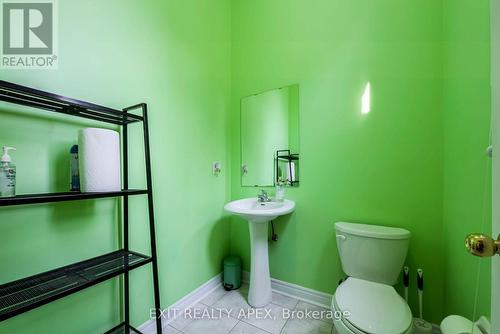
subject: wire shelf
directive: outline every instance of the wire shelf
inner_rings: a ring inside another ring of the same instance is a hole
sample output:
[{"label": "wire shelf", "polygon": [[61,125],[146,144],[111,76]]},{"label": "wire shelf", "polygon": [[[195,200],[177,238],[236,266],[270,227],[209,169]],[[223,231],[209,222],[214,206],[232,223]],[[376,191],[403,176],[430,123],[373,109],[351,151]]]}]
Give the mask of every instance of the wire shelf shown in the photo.
[{"label": "wire shelf", "polygon": [[151,262],[151,258],[141,254],[128,251],[120,250],[111,253],[60,268],[36,275],[11,282],[6,284],[0,285],[0,321],[30,310],[99,283],[110,278],[114,277]]},{"label": "wire shelf", "polygon": [[0,198],[0,207],[5,206],[10,206],[31,204],[35,204],[57,202],[94,199],[125,196],[147,194],[148,190],[139,190],[129,189],[115,192],[91,192],[87,193],[77,192],[67,192],[55,193],[37,194],[21,195],[10,197]]},{"label": "wire shelf", "polygon": [[102,106],[70,98],[38,90],[31,88],[0,80],[0,100],[7,102],[31,107],[59,113],[95,120],[118,125],[123,125],[143,121],[143,117],[123,111]]},{"label": "wire shelf", "polygon": [[124,323],[121,324],[106,332],[103,334],[143,334],[132,326],[128,326]]}]

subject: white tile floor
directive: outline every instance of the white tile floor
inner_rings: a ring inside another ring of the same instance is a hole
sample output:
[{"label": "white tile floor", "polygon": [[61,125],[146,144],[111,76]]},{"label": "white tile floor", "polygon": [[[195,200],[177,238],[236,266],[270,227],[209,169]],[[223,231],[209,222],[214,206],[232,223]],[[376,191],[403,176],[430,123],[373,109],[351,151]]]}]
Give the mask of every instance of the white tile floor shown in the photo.
[{"label": "white tile floor", "polygon": [[313,311],[330,311],[277,293],[273,293],[273,302],[262,309],[255,311],[261,313],[250,314],[248,310],[254,310],[247,303],[248,286],[244,285],[238,290],[226,292],[222,287],[218,288],[187,312],[179,316],[167,326],[163,328],[163,332],[167,334],[273,334],[337,334],[332,321],[326,317],[309,317],[305,320],[286,316],[292,312],[308,310]]}]

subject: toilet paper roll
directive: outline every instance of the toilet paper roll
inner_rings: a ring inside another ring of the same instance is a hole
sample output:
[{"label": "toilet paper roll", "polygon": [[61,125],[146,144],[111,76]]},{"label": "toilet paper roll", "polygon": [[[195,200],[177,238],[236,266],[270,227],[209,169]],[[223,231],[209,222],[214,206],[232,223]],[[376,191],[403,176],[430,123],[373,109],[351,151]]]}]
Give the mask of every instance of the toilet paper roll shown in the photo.
[{"label": "toilet paper roll", "polygon": [[79,156],[80,184],[82,192],[98,192],[121,191],[120,153],[120,137],[118,132],[112,130],[96,128],[86,128],[79,131]]}]

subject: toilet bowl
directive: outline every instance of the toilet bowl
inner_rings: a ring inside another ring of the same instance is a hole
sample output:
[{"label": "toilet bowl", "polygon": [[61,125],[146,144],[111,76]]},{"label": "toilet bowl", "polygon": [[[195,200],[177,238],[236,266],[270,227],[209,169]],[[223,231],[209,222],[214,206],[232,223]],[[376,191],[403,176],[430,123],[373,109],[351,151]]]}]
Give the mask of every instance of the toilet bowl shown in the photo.
[{"label": "toilet bowl", "polygon": [[342,317],[335,317],[334,325],[339,334],[413,334],[413,319],[411,311],[404,299],[397,293],[393,286],[397,281],[405,259],[409,244],[410,232],[404,229],[362,224],[339,222],[335,224],[338,251],[340,256],[343,270],[349,276],[343,283],[339,285],[332,299],[332,310],[337,314],[342,314]]}]

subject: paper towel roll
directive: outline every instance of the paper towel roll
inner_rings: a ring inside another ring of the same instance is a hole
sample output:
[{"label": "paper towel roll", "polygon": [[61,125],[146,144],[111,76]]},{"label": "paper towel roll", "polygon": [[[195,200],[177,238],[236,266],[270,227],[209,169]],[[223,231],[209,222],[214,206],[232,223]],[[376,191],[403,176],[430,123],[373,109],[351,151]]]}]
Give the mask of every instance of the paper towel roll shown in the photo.
[{"label": "paper towel roll", "polygon": [[118,132],[110,130],[97,128],[86,128],[79,131],[79,163],[81,192],[100,192],[121,191],[120,144],[120,137]]}]

